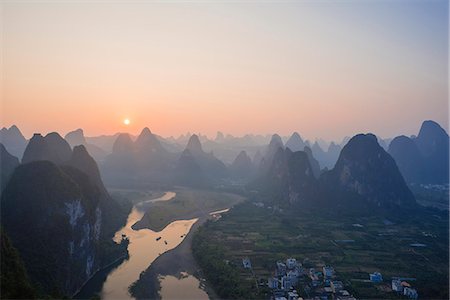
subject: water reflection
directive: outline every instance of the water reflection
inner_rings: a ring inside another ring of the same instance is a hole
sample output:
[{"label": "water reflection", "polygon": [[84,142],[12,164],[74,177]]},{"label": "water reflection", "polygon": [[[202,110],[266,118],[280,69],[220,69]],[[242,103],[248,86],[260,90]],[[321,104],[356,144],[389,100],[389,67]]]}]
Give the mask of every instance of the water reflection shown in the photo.
[{"label": "water reflection", "polygon": [[203,299],[209,299],[208,294],[201,288],[201,284],[199,280],[195,277],[187,273],[183,272],[179,278],[172,276],[161,276],[159,277],[161,289],[160,294],[162,300],[190,299],[202,300]]},{"label": "water reflection", "polygon": [[[128,287],[139,278],[140,273],[149,267],[152,262],[161,254],[179,245],[190,230],[192,226],[198,219],[184,220],[180,220],[172,222],[160,232],[155,232],[149,229],[144,229],[136,231],[131,228],[133,224],[142,218],[144,211],[139,209],[139,205],[136,205],[128,217],[127,223],[123,228],[116,232],[114,239],[117,241],[121,239],[123,233],[129,238],[130,242],[128,246],[129,255],[129,259],[125,261],[108,275],[103,285],[100,295],[102,299],[133,299],[128,292]],[[175,193],[168,192],[163,197],[151,201],[163,201],[168,200],[174,197]]]}]

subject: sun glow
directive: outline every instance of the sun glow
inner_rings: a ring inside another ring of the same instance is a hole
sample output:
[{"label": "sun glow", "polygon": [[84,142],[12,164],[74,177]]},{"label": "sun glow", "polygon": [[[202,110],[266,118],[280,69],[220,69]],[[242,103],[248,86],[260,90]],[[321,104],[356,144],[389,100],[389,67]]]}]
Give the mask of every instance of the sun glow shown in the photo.
[{"label": "sun glow", "polygon": [[130,124],[130,120],[127,118],[123,120],[123,124],[125,125],[129,125]]}]

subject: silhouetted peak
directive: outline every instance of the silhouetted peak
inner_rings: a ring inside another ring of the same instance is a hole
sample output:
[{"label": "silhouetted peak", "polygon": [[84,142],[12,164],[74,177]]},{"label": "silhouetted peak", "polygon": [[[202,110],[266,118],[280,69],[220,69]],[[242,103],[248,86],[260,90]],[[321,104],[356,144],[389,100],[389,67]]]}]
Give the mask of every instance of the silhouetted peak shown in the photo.
[{"label": "silhouetted peak", "polygon": [[144,128],[143,128],[140,134],[140,136],[147,136],[152,135],[152,134],[151,130],[147,127],[146,127]]},{"label": "silhouetted peak", "polygon": [[271,145],[276,146],[277,146],[277,150],[279,147],[283,147],[283,143],[281,137],[277,134],[273,134],[270,141],[269,146]]},{"label": "silhouetted peak", "polygon": [[66,134],[65,137],[66,141],[73,147],[79,145],[85,145],[87,144],[85,139],[83,130],[80,128]]},{"label": "silhouetted peak", "polygon": [[423,122],[418,135],[417,138],[422,138],[426,135],[439,135],[448,136],[447,132],[436,122],[431,120],[427,120]]},{"label": "silhouetted peak", "polygon": [[117,137],[113,145],[112,152],[115,153],[129,153],[133,151],[133,142],[129,134],[127,133],[122,133],[117,136]]},{"label": "silhouetted peak", "polygon": [[286,143],[286,147],[290,149],[295,152],[296,151],[300,151],[304,149],[305,144],[300,135],[296,132],[294,132],[291,136]]},{"label": "silhouetted peak", "polygon": [[51,160],[57,163],[63,162],[69,160],[72,153],[72,150],[68,142],[63,138],[56,132],[51,132],[45,136],[45,139],[50,149],[56,156],[54,160]]},{"label": "silhouetted peak", "polygon": [[165,152],[165,150],[156,136],[152,133],[148,127],[145,127],[134,143],[137,151],[142,153],[143,152]]},{"label": "silhouetted peak", "polygon": [[190,138],[186,147],[186,149],[190,151],[192,154],[199,153],[203,153],[203,151],[201,143],[198,136],[195,134],[193,134]]},{"label": "silhouetted peak", "polygon": [[370,133],[366,134],[358,134],[351,138],[342,151],[344,154],[344,149],[346,155],[351,153],[359,155],[358,156],[363,158],[366,157],[365,152],[368,151],[381,151],[382,147],[378,143],[377,137],[373,134]]},{"label": "silhouetted peak", "polygon": [[20,130],[16,125],[12,125],[8,130],[10,133],[11,134],[17,135],[23,137],[23,136]]},{"label": "silhouetted peak", "polygon": [[408,188],[394,160],[378,143],[377,137],[372,134],[358,134],[349,140],[349,141],[342,150],[334,169],[330,171],[338,185],[342,189],[356,193],[372,202],[378,205],[386,204],[414,204],[415,200],[411,192]]},{"label": "silhouetted peak", "polygon": [[216,135],[215,140],[217,142],[222,142],[225,138],[223,133],[219,131],[218,131]]},{"label": "silhouetted peak", "polygon": [[29,142],[25,150],[22,160],[23,163],[27,163],[32,161],[47,160],[51,161],[57,164],[62,163],[70,159],[72,152],[69,144],[56,132],[48,133],[44,138],[40,133],[35,133]]},{"label": "silhouetted peak", "polygon": [[84,145],[79,145],[74,147],[72,155],[68,163],[71,166],[81,171],[87,175],[93,183],[99,187],[103,194],[107,194],[102,182],[97,164],[89,153]]},{"label": "silhouetted peak", "polygon": [[78,145],[73,148],[72,158],[76,157],[77,158],[92,158],[89,154],[85,146],[83,145]]}]

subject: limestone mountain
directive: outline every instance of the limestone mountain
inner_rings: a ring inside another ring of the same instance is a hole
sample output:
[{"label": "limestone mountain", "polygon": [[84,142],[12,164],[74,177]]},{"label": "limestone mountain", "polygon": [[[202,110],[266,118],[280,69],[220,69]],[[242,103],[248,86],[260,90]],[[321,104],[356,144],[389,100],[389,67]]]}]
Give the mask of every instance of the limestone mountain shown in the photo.
[{"label": "limestone mountain", "polygon": [[264,150],[263,157],[260,162],[259,167],[258,165],[259,170],[258,172],[262,173],[266,173],[272,164],[272,161],[275,155],[278,151],[280,148],[284,150],[284,146],[281,138],[278,134],[274,134],[271,138],[270,142]]},{"label": "limestone mountain", "polygon": [[99,147],[93,144],[87,142],[87,141],[84,135],[84,131],[80,128],[66,134],[65,139],[69,144],[72,148],[79,145],[84,145],[92,157],[97,161],[102,161],[106,157],[107,153],[106,151]]},{"label": "limestone mountain", "polygon": [[175,182],[185,185],[192,186],[202,186],[208,184],[208,179],[205,175],[202,169],[188,149],[185,149],[181,154],[178,160],[175,168],[173,177],[174,177]]},{"label": "limestone mountain", "polygon": [[22,157],[27,144],[27,140],[16,125],[12,125],[9,129],[4,127],[0,130],[0,141],[8,151],[8,152],[17,157],[20,158]]},{"label": "limestone mountain", "polygon": [[300,135],[296,132],[295,131],[287,141],[286,143],[286,147],[290,149],[290,150],[294,152],[299,151],[303,151],[304,147],[306,146],[303,140]]},{"label": "limestone mountain", "polygon": [[230,166],[230,170],[233,176],[241,178],[247,178],[253,174],[255,170],[255,168],[250,157],[248,156],[246,151],[241,151]]},{"label": "limestone mountain", "polygon": [[71,147],[74,147],[78,145],[85,145],[87,144],[86,139],[85,139],[83,130],[80,128],[66,134],[64,138],[69,143]]},{"label": "limestone mountain", "polygon": [[433,121],[424,121],[417,137],[410,137],[402,136],[394,138],[389,146],[389,153],[393,156],[397,163],[401,172],[407,181],[413,183],[425,183],[444,184],[449,182],[449,137],[446,131],[440,125]]},{"label": "limestone mountain", "polygon": [[[228,176],[228,170],[224,163],[222,162],[213,155],[213,153],[208,153],[204,152],[200,141],[198,136],[195,134],[190,137],[185,150],[180,157],[177,162],[175,170],[179,172],[181,169],[185,168],[186,162],[187,160],[195,162],[196,165],[198,165],[202,173],[211,181],[223,178]],[[193,163],[189,163],[189,167],[193,165]],[[185,170],[182,174],[187,174]],[[195,176],[195,174],[191,174],[191,176]]]},{"label": "limestone mountain", "polygon": [[360,134],[353,137],[342,150],[338,160],[334,168],[330,171],[323,174],[321,179],[328,189],[332,190],[336,198],[339,198],[338,194],[343,197],[354,196],[360,199],[381,207],[400,206],[411,206],[415,205],[415,199],[406,184],[393,158],[378,144],[376,136],[372,134]]},{"label": "limestone mountain", "polygon": [[44,137],[40,134],[36,132],[30,140],[26,148],[22,159],[22,163],[29,163],[27,162],[46,160],[59,164],[69,159],[71,155],[71,149],[69,144],[57,133],[49,133]]},{"label": "limestone mountain", "polygon": [[21,255],[32,282],[39,284],[47,294],[57,290],[63,295],[71,295],[100,267],[99,246],[101,223],[101,213],[98,200],[98,190],[95,185],[91,183],[85,174],[73,168],[62,169],[49,161],[36,161],[17,167],[3,193],[1,199],[2,211],[1,209],[2,225]]},{"label": "limestone mountain", "polygon": [[288,148],[285,149],[279,148],[273,158],[272,163],[267,173],[262,175],[256,182],[255,185],[265,196],[273,200],[280,205],[289,205],[308,204],[314,201],[318,187],[316,178],[315,178],[306,153],[302,151],[293,152]]},{"label": "limestone mountain", "polygon": [[112,153],[107,156],[102,166],[102,170],[105,176],[106,181],[113,184],[121,184],[133,177],[139,178],[144,181],[155,180],[167,181],[170,176],[169,173],[174,169],[177,155],[166,150],[161,143],[158,137],[145,127],[133,143],[130,135],[124,133],[119,134],[112,147]]},{"label": "limestone mountain", "polygon": [[313,173],[315,178],[319,178],[320,173],[321,171],[319,162],[314,158],[311,148],[307,146],[304,147],[304,152],[306,153],[309,162]]},{"label": "limestone mountain", "polygon": [[395,160],[400,171],[407,182],[412,182],[416,183],[423,182],[425,178],[425,165],[424,159],[417,146],[413,139],[405,136],[398,136],[392,140],[389,146],[388,152]]},{"label": "limestone mountain", "polygon": [[425,160],[427,179],[428,182],[443,183],[449,183],[449,137],[447,133],[438,123],[428,120],[430,121],[424,121],[417,137],[415,141],[419,149]]}]

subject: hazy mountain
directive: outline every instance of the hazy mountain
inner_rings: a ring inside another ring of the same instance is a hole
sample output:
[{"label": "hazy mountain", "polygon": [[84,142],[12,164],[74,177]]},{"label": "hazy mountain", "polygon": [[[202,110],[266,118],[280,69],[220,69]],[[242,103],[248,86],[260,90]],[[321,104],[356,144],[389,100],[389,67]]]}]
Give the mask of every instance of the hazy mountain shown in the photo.
[{"label": "hazy mountain", "polygon": [[304,146],[304,151],[306,154],[311,167],[313,173],[315,178],[319,178],[320,172],[321,171],[319,162],[314,158],[312,151],[308,146]]},{"label": "hazy mountain", "polygon": [[82,129],[78,129],[73,131],[66,134],[65,139],[69,144],[72,148],[79,145],[84,145],[88,151],[91,156],[97,161],[101,161],[105,159],[107,152],[101,148],[93,144],[87,143],[84,133]]},{"label": "hazy mountain", "polygon": [[204,173],[202,169],[194,157],[188,149],[185,149],[181,154],[177,162],[174,173],[174,180],[178,183],[185,185],[200,186],[205,185],[208,181],[208,180]]},{"label": "hazy mountain", "polygon": [[87,144],[86,139],[85,139],[83,130],[79,128],[66,134],[64,138],[68,142],[71,147],[74,147],[78,145],[85,145]]},{"label": "hazy mountain", "polygon": [[45,136],[45,140],[48,145],[48,147],[52,150],[54,157],[50,160],[56,162],[54,163],[59,163],[64,162],[69,160],[72,154],[72,150],[70,146],[66,140],[61,137],[58,133],[54,132],[53,132],[51,133],[50,133]]},{"label": "hazy mountain", "polygon": [[199,137],[195,134],[191,136],[186,146],[186,150],[190,151],[191,154],[196,155],[201,155],[205,154],[203,151],[201,143]]},{"label": "hazy mountain", "polygon": [[411,138],[404,136],[399,136],[394,138],[390,144],[388,150],[389,154],[395,159],[396,163],[404,178],[408,182],[414,182],[416,183],[423,182],[425,178],[425,162],[415,142]]},{"label": "hazy mountain", "polygon": [[434,183],[449,183],[449,137],[447,133],[440,125],[433,121],[424,121],[422,125],[419,133],[415,141],[421,153],[425,159],[425,163],[427,167],[427,181]]},{"label": "hazy mountain", "polygon": [[273,158],[280,148],[284,150],[284,146],[281,138],[278,134],[273,134],[269,143],[264,150],[263,154],[263,158],[262,158],[258,167],[259,167],[259,171],[257,171],[263,174],[263,173],[267,172],[270,167],[271,167]]},{"label": "hazy mountain", "polygon": [[160,142],[156,136],[152,133],[148,127],[145,127],[137,138],[134,144],[134,145],[136,152],[147,153],[145,154],[160,153],[165,153],[168,151],[167,150],[163,148]]},{"label": "hazy mountain", "polygon": [[270,168],[266,174],[261,174],[254,185],[267,197],[279,204],[288,205],[303,203],[308,203],[313,200],[317,195],[317,180],[315,178],[306,153],[302,151],[292,152],[289,148],[283,149],[280,147],[274,156]]},{"label": "hazy mountain", "polygon": [[3,127],[0,131],[0,141],[8,151],[8,152],[17,157],[20,158],[23,156],[24,151],[27,144],[27,141],[17,126],[14,125],[9,128]]},{"label": "hazy mountain", "polygon": [[[228,171],[224,163],[219,160],[211,153],[206,153],[204,152],[200,141],[198,136],[194,134],[190,138],[187,144],[185,149],[179,159],[176,165],[175,171],[180,173],[175,175],[178,178],[182,177],[183,175],[198,176],[194,173],[189,174],[189,169],[193,172],[197,172],[199,168],[204,176],[209,180],[214,180],[222,178],[228,176]],[[186,182],[186,179],[181,181]]]},{"label": "hazy mountain", "polygon": [[300,135],[296,132],[295,131],[287,141],[286,143],[286,147],[290,149],[290,150],[294,152],[297,151],[303,151],[305,144]]},{"label": "hazy mountain", "polygon": [[263,157],[260,150],[257,150],[257,151],[254,156],[252,160],[254,166],[259,166]]},{"label": "hazy mountain", "polygon": [[0,143],[0,194],[1,192],[8,182],[10,177],[14,170],[19,164],[19,159],[9,153],[6,149],[3,144]]},{"label": "hazy mountain", "polygon": [[101,166],[106,182],[113,184],[122,184],[123,182],[133,180],[133,178],[139,178],[143,181],[167,181],[170,176],[170,173],[173,169],[177,158],[176,154],[167,151],[162,145],[156,135],[151,132],[148,128],[145,127],[133,143],[130,135],[126,134],[119,134],[112,148],[112,153],[107,156],[104,162]]},{"label": "hazy mountain", "polygon": [[230,166],[230,170],[233,176],[241,178],[247,178],[253,174],[255,170],[255,168],[250,157],[247,155],[246,151],[241,151]]},{"label": "hazy mountain", "polygon": [[321,178],[327,187],[334,191],[346,194],[358,195],[358,197],[376,205],[386,207],[394,205],[415,205],[415,200],[411,192],[408,188],[393,158],[378,144],[376,136],[371,134],[360,134],[353,137],[342,150],[334,169],[323,174]]},{"label": "hazy mountain", "polygon": [[389,153],[393,156],[397,163],[400,170],[407,181],[414,183],[448,183],[449,179],[449,136],[441,126],[435,122],[431,121],[425,121],[422,125],[419,133],[417,137],[410,137],[402,136],[394,138],[389,146]]},{"label": "hazy mountain", "polygon": [[333,142],[331,142],[326,153],[326,162],[324,166],[329,168],[333,168],[337,160],[342,149],[342,147],[341,146],[336,144]]},{"label": "hazy mountain", "polygon": [[94,145],[100,148],[107,153],[107,154],[112,152],[112,148],[115,141],[116,140],[119,133],[115,133],[117,134],[109,135],[104,135],[92,137],[85,137],[87,143],[93,145]]}]

